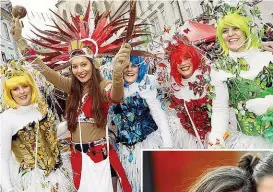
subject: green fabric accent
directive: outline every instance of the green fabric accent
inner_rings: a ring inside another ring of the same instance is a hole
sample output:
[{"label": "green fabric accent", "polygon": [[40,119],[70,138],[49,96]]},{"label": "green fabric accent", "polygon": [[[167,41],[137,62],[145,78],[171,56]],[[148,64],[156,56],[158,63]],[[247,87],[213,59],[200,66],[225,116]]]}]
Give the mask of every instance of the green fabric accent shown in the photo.
[{"label": "green fabric accent", "polygon": [[273,63],[271,62],[268,67],[264,67],[263,69],[257,76],[254,80],[250,80],[240,77],[232,78],[228,79],[227,83],[229,91],[229,101],[232,105],[235,110],[236,115],[241,129],[244,134],[248,135],[257,136],[261,135],[266,139],[273,142],[273,108],[270,108],[265,114],[261,116],[257,116],[253,113],[248,111],[245,107],[246,102],[251,99],[259,98],[263,98],[268,95],[273,95]]}]

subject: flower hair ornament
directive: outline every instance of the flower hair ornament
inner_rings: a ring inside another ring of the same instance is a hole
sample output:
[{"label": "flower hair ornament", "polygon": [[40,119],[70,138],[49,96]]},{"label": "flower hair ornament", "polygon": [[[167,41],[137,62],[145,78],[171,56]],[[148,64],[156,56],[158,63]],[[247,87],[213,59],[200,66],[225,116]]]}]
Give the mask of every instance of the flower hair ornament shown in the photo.
[{"label": "flower hair ornament", "polygon": [[[12,60],[7,63],[4,63],[0,65],[0,77],[1,81],[0,86],[0,113],[1,113],[8,109],[12,107],[13,106],[7,105],[4,101],[4,95],[6,87],[6,81],[7,81],[15,77],[17,77],[18,82],[19,84],[22,79],[22,83],[23,82],[27,81],[31,86],[33,91],[34,88],[36,91],[35,93],[37,97],[37,101],[35,101],[35,104],[38,109],[42,114],[46,114],[47,113],[47,109],[48,107],[46,103],[46,98],[49,97],[53,102],[55,104],[58,104],[56,99],[53,94],[53,85],[46,80],[43,75],[40,74],[37,70],[33,68],[31,63],[22,60],[18,61]],[[55,107],[54,105],[52,106]]]},{"label": "flower hair ornament", "polygon": [[[84,16],[77,15],[73,16],[71,13],[72,23],[70,23],[64,19],[59,15],[51,10],[50,11],[61,21],[63,25],[58,25],[56,21],[52,19],[53,23],[52,30],[42,30],[32,25],[36,31],[31,31],[41,40],[34,39],[30,39],[30,41],[45,48],[53,50],[49,52],[42,52],[36,51],[37,54],[44,56],[43,61],[50,67],[56,70],[60,70],[70,66],[70,62],[75,55],[80,56],[85,56],[91,58],[97,67],[98,69],[100,58],[107,57],[113,57],[118,51],[124,42],[130,42],[131,47],[133,48],[147,42],[146,40],[137,40],[137,38],[142,37],[149,36],[150,34],[145,27],[148,24],[135,24],[136,16],[136,1],[132,0],[130,10],[130,18],[122,18],[127,12],[113,19],[109,23],[110,17],[110,11],[106,10],[101,15],[97,14],[94,19],[89,19],[90,9],[90,1]],[[132,50],[131,55],[153,56],[147,52],[139,50]]]}]

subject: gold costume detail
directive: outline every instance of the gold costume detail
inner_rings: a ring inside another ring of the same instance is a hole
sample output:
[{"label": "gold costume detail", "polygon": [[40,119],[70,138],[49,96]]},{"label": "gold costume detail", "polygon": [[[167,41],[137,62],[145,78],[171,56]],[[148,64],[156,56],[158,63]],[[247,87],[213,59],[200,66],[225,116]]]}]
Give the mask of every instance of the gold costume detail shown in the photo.
[{"label": "gold costume detail", "polygon": [[60,157],[59,159],[60,153],[58,148],[57,139],[57,133],[56,129],[54,125],[54,118],[53,114],[49,113],[42,119],[38,122],[34,122],[30,123],[22,129],[15,134],[12,139],[12,151],[14,152],[16,159],[20,164],[20,172],[27,172],[35,168],[35,155],[36,139],[37,129],[38,131],[38,142],[37,167],[45,171],[46,176],[60,164]]}]

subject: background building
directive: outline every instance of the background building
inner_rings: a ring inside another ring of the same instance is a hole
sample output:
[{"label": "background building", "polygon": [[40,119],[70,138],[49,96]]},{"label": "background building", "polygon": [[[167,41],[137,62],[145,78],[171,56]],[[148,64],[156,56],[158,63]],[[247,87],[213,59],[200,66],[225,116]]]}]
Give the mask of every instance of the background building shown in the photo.
[{"label": "background building", "polygon": [[[198,16],[202,13],[202,9],[199,2],[197,0],[193,1],[184,0],[182,1],[174,1],[152,0],[142,1],[142,0],[137,2],[137,22],[142,23],[151,23],[150,30],[155,37],[161,35],[164,30],[164,25],[177,27],[184,24],[185,21],[190,20]],[[130,5],[130,1],[109,1],[105,0],[103,1],[91,1],[92,11],[90,19],[94,19],[94,13],[102,13],[104,10],[109,9],[111,10],[110,18],[112,19],[117,17],[129,10]],[[84,14],[88,4],[88,0],[69,1],[63,0],[58,0],[56,4],[58,14],[59,14],[69,21],[71,21],[70,13],[75,14]],[[124,17],[128,16],[128,14],[123,16]]]},{"label": "background building", "polygon": [[4,62],[5,62],[10,59],[18,59],[18,54],[17,47],[10,32],[12,21],[12,17],[11,12],[12,6],[10,1],[8,0],[6,1],[1,1],[1,14],[0,18],[1,22],[0,21],[1,27],[1,43],[0,41],[1,47],[1,63]]},{"label": "background building", "polygon": [[273,23],[273,1],[271,0],[263,0],[262,2],[258,4],[259,7],[261,11],[262,15],[262,17],[265,23],[267,22],[272,23]]}]

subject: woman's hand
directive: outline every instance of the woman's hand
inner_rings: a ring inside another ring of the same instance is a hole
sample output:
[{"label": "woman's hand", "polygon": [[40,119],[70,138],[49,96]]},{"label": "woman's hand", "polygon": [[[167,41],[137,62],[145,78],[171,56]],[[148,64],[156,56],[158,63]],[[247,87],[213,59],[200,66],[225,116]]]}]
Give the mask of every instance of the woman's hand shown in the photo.
[{"label": "woman's hand", "polygon": [[22,28],[19,18],[19,16],[15,17],[17,18],[13,18],[13,21],[11,29],[11,33],[15,41],[18,42],[22,37]]},{"label": "woman's hand", "polygon": [[116,73],[122,73],[125,68],[129,65],[130,59],[131,50],[132,50],[131,46],[127,43],[126,43],[124,44],[123,44],[119,51],[116,55],[113,60],[113,72]]},{"label": "woman's hand", "polygon": [[262,48],[265,50],[273,53],[273,41],[270,41],[266,42],[262,42]]},{"label": "woman's hand", "polygon": [[221,134],[223,133],[218,133],[219,132],[215,133],[210,133],[209,136],[208,149],[225,149],[225,146],[224,135]]}]

